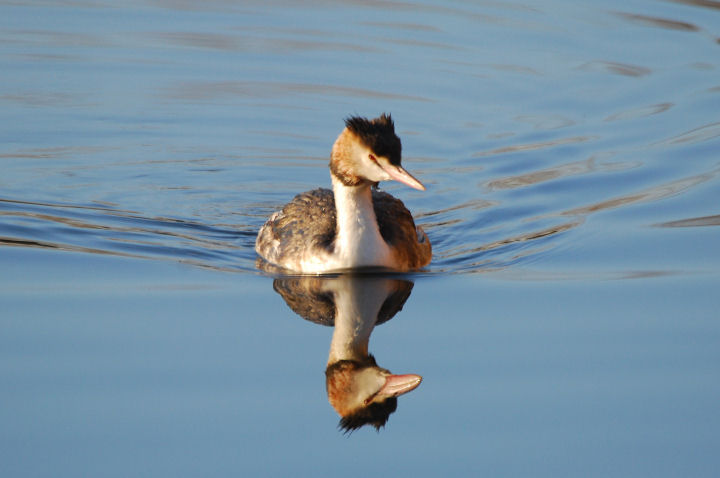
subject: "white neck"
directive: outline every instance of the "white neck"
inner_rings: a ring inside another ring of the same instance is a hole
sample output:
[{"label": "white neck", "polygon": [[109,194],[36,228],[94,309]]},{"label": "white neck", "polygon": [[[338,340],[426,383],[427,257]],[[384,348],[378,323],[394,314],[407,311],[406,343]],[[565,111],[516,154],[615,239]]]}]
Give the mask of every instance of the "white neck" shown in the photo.
[{"label": "white neck", "polygon": [[371,187],[369,183],[356,186],[345,186],[339,180],[332,176],[333,187],[337,217],[337,234],[335,244],[335,253],[345,267],[372,266],[390,266],[390,249],[381,236],[373,207]]},{"label": "white neck", "polygon": [[393,282],[389,280],[369,277],[354,277],[340,276],[336,280],[332,280],[327,288],[333,291],[336,313],[333,336],[331,341],[328,364],[334,363],[340,360],[353,360],[360,361],[368,357],[368,346],[371,333],[377,320],[378,314],[385,300],[392,290]]}]

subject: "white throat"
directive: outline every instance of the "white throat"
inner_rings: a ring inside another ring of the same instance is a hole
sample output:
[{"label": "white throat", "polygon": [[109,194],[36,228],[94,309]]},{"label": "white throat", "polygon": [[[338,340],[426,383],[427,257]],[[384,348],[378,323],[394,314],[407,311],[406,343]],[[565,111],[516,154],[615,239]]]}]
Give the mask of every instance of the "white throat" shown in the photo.
[{"label": "white throat", "polygon": [[337,234],[335,244],[335,254],[342,267],[381,266],[391,267],[391,251],[381,235],[373,207],[371,186],[369,184],[357,186],[345,186],[332,175],[332,180],[337,216]]}]

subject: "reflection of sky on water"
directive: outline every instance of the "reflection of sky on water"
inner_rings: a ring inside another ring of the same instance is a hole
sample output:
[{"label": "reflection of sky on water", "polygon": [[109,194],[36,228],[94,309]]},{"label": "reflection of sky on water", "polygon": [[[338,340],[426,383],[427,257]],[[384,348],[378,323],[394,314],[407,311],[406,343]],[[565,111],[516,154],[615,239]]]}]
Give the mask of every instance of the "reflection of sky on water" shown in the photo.
[{"label": "reflection of sky on water", "polygon": [[[368,474],[545,476],[574,475],[712,476],[717,466],[718,284],[718,11],[711,2],[373,3],[283,2],[275,4],[165,1],[118,6],[115,2],[18,4],[0,6],[0,362],[0,469],[11,476],[210,475]],[[399,314],[372,333],[371,350],[383,367],[423,374],[422,386],[400,401],[399,409],[379,434],[367,427],[343,438],[326,397],[324,373],[333,331],[296,317],[255,267],[254,234],[268,215],[298,192],[329,184],[326,158],[347,114],[375,115],[391,111],[403,142],[403,162],[430,188],[424,193],[388,184],[382,187],[402,199],[428,232],[437,255],[426,273],[414,276],[413,294]]]},{"label": "reflection of sky on water", "polygon": [[[408,468],[419,475],[499,467],[511,474],[520,474],[528,466],[547,476],[558,468],[579,473],[589,467],[613,472],[637,466],[663,476],[665,468],[681,465],[699,476],[715,456],[717,336],[713,318],[705,312],[715,306],[713,287],[704,277],[593,281],[504,281],[483,276],[418,279],[402,311],[372,334],[371,351],[392,370],[422,372],[422,386],[407,397],[381,433],[361,429],[345,439],[336,429],[337,418],[327,404],[324,372],[332,330],[298,318],[272,289],[270,280],[225,274],[161,262],[129,261],[118,258],[21,250],[6,264],[15,286],[3,289],[4,314],[21,319],[3,321],[3,381],[13,386],[3,388],[4,422],[3,449],[14,451],[9,467],[44,475],[81,466],[67,461],[79,447],[86,452],[81,468],[97,475],[110,466],[128,472],[148,470],[156,474],[222,473],[240,469],[272,474],[294,469],[327,472],[357,458],[358,448],[372,454],[379,465],[400,472],[393,457],[404,452],[412,461]],[[46,454],[43,461],[30,459],[40,448]],[[282,451],[283,460],[268,459]],[[113,271],[99,277],[98,268]]]}]

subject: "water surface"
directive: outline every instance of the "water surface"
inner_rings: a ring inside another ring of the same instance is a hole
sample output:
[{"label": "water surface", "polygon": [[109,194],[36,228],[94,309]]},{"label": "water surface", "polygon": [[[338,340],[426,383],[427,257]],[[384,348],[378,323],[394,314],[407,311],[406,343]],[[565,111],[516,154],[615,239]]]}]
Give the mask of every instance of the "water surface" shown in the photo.
[{"label": "water surface", "polygon": [[[720,256],[720,157],[720,9],[715,2],[641,0],[630,2],[291,2],[95,2],[10,2],[0,6],[0,381],[0,468],[6,476],[188,476],[346,474],[545,476],[572,475],[713,476],[717,467],[720,327],[717,321]],[[402,277],[415,283],[402,311],[373,331],[370,350],[385,368],[424,375],[421,387],[402,398],[383,431],[362,429],[344,437],[325,393],[324,372],[332,329],[300,319],[273,289],[273,280],[255,267],[254,236],[266,217],[298,192],[330,184],[326,160],[347,115],[375,116],[390,111],[403,142],[403,165],[429,187],[424,193],[391,183],[381,186],[404,201],[433,242],[434,259],[426,271]]]}]

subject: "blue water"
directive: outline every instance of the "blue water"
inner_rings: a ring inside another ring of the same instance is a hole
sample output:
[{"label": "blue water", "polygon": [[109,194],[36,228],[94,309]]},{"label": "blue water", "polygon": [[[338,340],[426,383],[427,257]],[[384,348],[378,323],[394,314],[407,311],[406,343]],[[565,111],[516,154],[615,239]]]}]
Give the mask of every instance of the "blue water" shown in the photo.
[{"label": "blue water", "polygon": [[[188,2],[13,2],[0,6],[0,475],[5,476],[302,476],[390,474],[402,476],[716,476],[719,467],[720,285],[720,3],[707,1],[553,2],[544,2]],[[254,236],[265,218],[296,193],[329,184],[326,159],[347,115],[373,116],[391,111],[403,144],[403,165],[429,187],[425,193],[391,183],[382,186],[405,202],[434,244],[434,259],[426,271],[404,277],[415,284],[402,312],[373,332],[369,350],[392,372],[422,374],[420,388],[401,398],[385,429],[342,434],[325,392],[324,372],[332,329],[298,318],[273,289],[273,280],[255,267]]]}]

